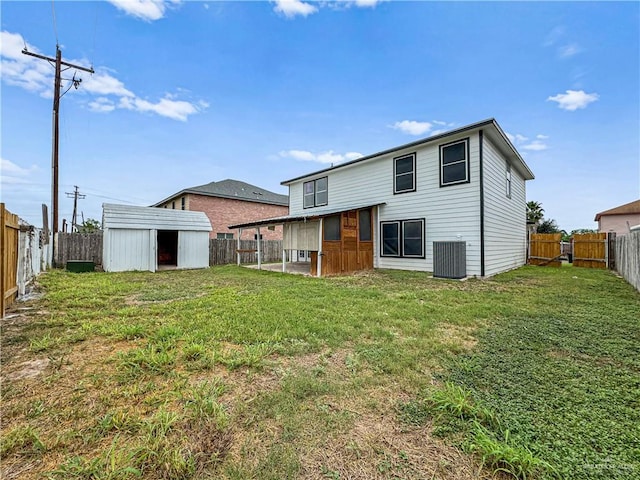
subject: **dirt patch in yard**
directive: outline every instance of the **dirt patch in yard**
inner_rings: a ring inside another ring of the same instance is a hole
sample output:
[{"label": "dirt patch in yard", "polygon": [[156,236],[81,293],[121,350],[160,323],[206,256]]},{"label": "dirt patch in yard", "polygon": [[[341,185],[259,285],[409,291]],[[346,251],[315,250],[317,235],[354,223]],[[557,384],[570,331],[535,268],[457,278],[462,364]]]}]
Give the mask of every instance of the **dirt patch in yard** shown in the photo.
[{"label": "dirt patch in yard", "polygon": [[443,342],[454,347],[459,347],[465,350],[470,350],[474,348],[477,343],[477,339],[474,334],[478,327],[473,326],[464,326],[444,323],[438,326],[437,332],[442,338]]}]

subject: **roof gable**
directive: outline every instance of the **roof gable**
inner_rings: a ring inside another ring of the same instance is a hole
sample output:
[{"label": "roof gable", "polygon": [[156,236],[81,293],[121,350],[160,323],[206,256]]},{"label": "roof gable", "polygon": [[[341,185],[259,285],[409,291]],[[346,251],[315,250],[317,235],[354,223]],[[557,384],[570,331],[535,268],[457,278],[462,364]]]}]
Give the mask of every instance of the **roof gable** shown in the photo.
[{"label": "roof gable", "polygon": [[619,215],[640,214],[640,200],[637,200],[608,210],[596,214],[595,221],[600,221],[601,216],[612,215]]}]

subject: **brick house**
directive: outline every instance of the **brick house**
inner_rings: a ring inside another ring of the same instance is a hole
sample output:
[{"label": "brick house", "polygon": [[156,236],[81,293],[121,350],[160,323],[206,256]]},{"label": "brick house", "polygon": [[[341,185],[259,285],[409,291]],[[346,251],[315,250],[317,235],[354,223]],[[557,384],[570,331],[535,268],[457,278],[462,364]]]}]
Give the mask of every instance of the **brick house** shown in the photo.
[{"label": "brick house", "polygon": [[[228,239],[234,238],[234,231],[229,229],[228,225],[253,221],[264,218],[283,216],[289,213],[289,203],[287,195],[278,194],[241,181],[227,179],[220,181],[184,189],[151,206],[155,207],[204,212],[210,220],[212,228],[209,238]],[[273,230],[264,229],[261,233],[263,240],[282,240],[282,226],[278,226]],[[242,233],[242,239],[254,239],[254,232],[248,230]]]}]

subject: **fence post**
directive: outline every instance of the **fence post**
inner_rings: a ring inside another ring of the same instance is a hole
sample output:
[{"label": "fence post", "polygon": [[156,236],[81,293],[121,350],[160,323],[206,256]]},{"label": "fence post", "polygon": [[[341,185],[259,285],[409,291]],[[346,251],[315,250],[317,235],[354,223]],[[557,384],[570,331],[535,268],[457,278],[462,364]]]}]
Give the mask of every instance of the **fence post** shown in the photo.
[{"label": "fence post", "polygon": [[608,259],[608,268],[614,270],[615,270],[616,266],[616,232],[609,232],[607,237],[608,251],[609,256]]}]

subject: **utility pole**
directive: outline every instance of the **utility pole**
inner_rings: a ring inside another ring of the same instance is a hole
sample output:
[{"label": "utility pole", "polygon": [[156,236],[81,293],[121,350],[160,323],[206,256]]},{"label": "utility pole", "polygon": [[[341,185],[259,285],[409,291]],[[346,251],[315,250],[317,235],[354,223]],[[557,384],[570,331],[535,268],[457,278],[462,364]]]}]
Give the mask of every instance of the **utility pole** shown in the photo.
[{"label": "utility pole", "polygon": [[65,192],[68,198],[74,197],[74,203],[72,219],[71,228],[71,232],[77,231],[77,205],[78,199],[83,199],[87,196],[79,193],[79,187],[74,185],[74,192]]},{"label": "utility pole", "polygon": [[[59,107],[61,95],[61,79],[62,65],[66,66],[65,71],[69,68],[73,68],[93,74],[94,72],[93,68],[88,68],[62,61],[59,45],[56,45],[56,57],[52,58],[27,51],[26,45],[22,52],[23,54],[35,57],[50,62],[54,62],[55,72],[54,88],[53,111],[53,135],[52,158],[52,262],[55,267],[56,234],[58,231],[58,214],[59,210],[58,201],[58,176],[59,134]],[[71,84],[77,89],[82,79],[75,80],[75,74]]]}]

